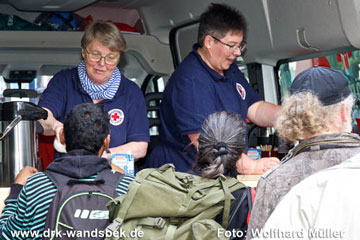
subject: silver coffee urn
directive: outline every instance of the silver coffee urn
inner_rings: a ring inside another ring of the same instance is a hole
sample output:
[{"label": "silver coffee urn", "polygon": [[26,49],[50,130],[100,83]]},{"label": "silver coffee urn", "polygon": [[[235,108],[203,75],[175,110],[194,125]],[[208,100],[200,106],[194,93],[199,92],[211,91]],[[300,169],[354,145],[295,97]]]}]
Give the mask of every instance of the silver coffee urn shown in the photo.
[{"label": "silver coffee urn", "polygon": [[1,154],[0,165],[0,187],[9,187],[11,183],[13,183],[16,176],[21,169],[26,166],[31,166],[36,167],[37,157],[36,124],[37,120],[47,118],[47,111],[40,107],[30,102],[15,101],[13,102],[5,102],[0,105],[0,150]]}]

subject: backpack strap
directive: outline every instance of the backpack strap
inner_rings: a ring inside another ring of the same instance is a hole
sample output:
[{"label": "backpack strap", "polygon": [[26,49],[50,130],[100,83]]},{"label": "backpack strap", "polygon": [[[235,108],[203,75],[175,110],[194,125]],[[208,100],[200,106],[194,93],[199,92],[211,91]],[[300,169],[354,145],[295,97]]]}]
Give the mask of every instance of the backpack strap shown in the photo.
[{"label": "backpack strap", "polygon": [[[203,189],[207,189],[212,187],[220,182],[221,185],[225,194],[225,201],[226,199],[226,195],[227,191],[230,195],[228,195],[229,207],[232,195],[231,194],[228,186],[225,182],[224,180],[220,180],[219,178],[219,181],[210,181],[202,184],[198,186],[191,189],[187,195],[187,197],[184,201],[179,210],[177,214],[180,215],[184,215],[187,210],[189,205],[190,205],[191,200],[196,192],[200,191]],[[226,200],[225,203],[226,205]]]},{"label": "backpack strap", "polygon": [[95,179],[96,180],[104,180],[104,184],[105,184],[108,186],[117,186],[124,176],[125,175],[119,172],[115,171],[114,171],[111,169],[105,169],[98,173],[98,174]]},{"label": "backpack strap", "polygon": [[[242,195],[237,197],[236,198],[234,203],[235,207],[229,218],[228,225],[226,226],[229,226],[232,222],[234,219],[236,214],[239,210],[240,207],[244,201],[247,201],[249,205],[249,199],[251,199],[251,193],[249,193],[250,187],[247,187],[245,191],[242,191]],[[249,206],[249,211],[251,211],[250,208]]]},{"label": "backpack strap", "polygon": [[[314,146],[319,145],[319,149],[316,150],[321,150],[337,148],[358,148],[360,145],[360,141],[358,140],[330,140],[328,141],[318,141],[306,144],[300,147],[296,148],[295,148],[286,155],[282,160],[282,162],[288,161],[291,158],[303,152],[308,152],[313,151],[312,148]],[[353,145],[340,145],[339,147],[339,144],[355,144]]]},{"label": "backpack strap", "polygon": [[125,197],[126,200],[124,200],[120,212],[114,214],[114,216],[117,216],[113,221],[106,229],[112,232],[114,232],[118,230],[121,225],[122,225],[128,210],[133,201],[138,190],[141,185],[141,184],[147,177],[149,175],[153,172],[159,170],[155,168],[148,168],[150,169],[145,169],[138,173],[134,181],[130,184],[129,189]]},{"label": "backpack strap", "polygon": [[224,202],[224,207],[223,212],[222,225],[225,229],[228,223],[230,211],[230,208],[232,196],[231,191],[230,193],[228,182],[227,182],[221,177],[219,177],[220,181],[221,185],[222,183],[224,194],[225,199]]},{"label": "backpack strap", "polygon": [[114,172],[110,169],[105,169],[98,173],[95,179],[94,178],[94,182],[82,181],[76,178],[72,178],[62,174],[56,172],[50,171],[45,171],[44,174],[46,174],[59,190],[68,184],[72,185],[78,183],[82,183],[93,184],[102,183],[112,187],[117,186],[123,177],[125,175],[118,172]]},{"label": "backpack strap", "polygon": [[75,178],[71,178],[67,176],[56,172],[46,170],[44,173],[53,183],[57,188],[57,189],[61,189],[62,188],[71,180],[76,180]]}]

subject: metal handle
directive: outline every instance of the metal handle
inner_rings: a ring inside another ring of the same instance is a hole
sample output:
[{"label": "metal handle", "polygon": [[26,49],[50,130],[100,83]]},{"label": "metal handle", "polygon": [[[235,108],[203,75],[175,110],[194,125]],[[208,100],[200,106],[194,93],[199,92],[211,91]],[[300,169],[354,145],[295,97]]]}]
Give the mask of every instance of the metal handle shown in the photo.
[{"label": "metal handle", "polygon": [[21,121],[22,117],[23,116],[19,115],[8,125],[3,133],[0,133],[0,141],[2,141],[7,135],[18,123],[19,122]]}]

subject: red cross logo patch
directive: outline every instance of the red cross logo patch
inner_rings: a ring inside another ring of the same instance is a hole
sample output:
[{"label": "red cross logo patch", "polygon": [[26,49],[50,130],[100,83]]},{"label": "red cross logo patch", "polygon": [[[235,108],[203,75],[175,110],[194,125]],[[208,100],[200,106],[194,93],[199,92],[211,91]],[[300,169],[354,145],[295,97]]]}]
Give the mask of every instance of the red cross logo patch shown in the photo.
[{"label": "red cross logo patch", "polygon": [[236,83],[236,88],[238,92],[242,98],[244,101],[246,97],[246,92],[244,88],[240,83]]},{"label": "red cross logo patch", "polygon": [[113,109],[109,111],[110,119],[110,123],[115,126],[118,126],[119,125],[123,122],[124,118],[124,114],[122,110],[118,109]]}]

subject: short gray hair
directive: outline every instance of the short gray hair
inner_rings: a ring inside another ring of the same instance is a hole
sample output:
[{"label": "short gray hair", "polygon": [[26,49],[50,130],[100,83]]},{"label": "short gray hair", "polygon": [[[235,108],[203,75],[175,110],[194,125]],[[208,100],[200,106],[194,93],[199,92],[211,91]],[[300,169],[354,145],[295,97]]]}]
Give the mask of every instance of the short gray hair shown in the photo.
[{"label": "short gray hair", "polygon": [[[332,105],[324,106],[315,95],[310,92],[305,91],[303,92],[295,93],[284,100],[280,114],[275,125],[275,127],[280,137],[287,139],[292,142],[299,140],[304,140],[310,136],[323,133],[328,131],[330,127],[337,130],[339,132],[347,131],[351,130],[351,110],[354,104],[354,98],[352,94],[342,101]],[[349,121],[344,125],[339,119],[343,106],[347,106],[349,110],[348,115]]]},{"label": "short gray hair", "polygon": [[95,39],[99,41],[106,47],[113,51],[117,51],[121,54],[127,51],[126,42],[122,34],[118,28],[114,24],[100,20],[98,20],[86,26],[84,34],[81,41],[81,47],[84,49]]}]

